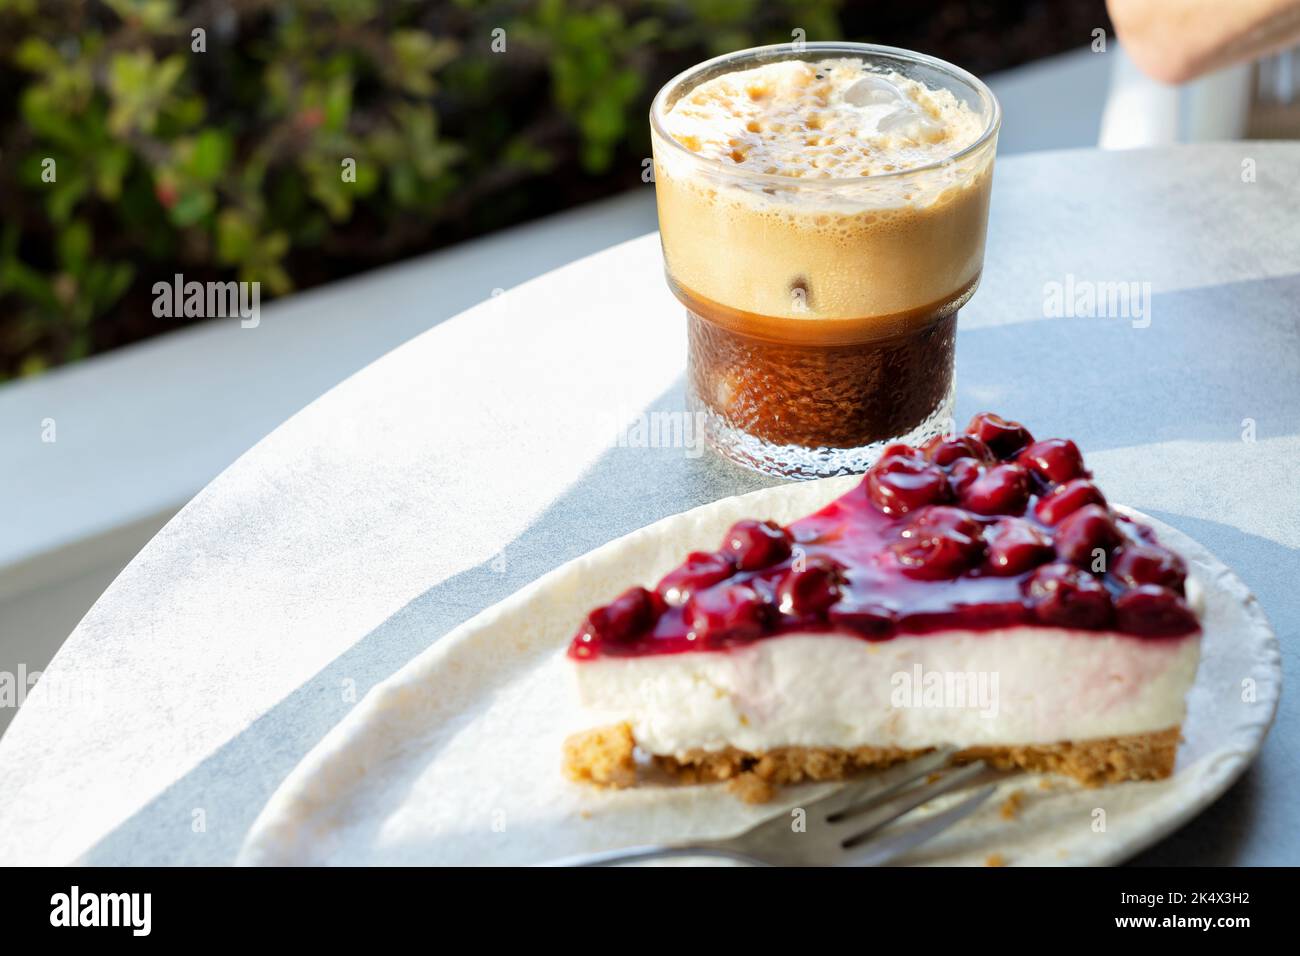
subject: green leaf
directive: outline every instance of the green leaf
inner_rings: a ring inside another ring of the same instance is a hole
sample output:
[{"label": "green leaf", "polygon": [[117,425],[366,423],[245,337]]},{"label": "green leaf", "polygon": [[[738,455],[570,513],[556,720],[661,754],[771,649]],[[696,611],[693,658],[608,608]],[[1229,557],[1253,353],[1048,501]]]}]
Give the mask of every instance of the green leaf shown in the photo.
[{"label": "green leaf", "polygon": [[211,189],[204,187],[194,187],[183,190],[169,211],[171,221],[180,228],[194,225],[206,216],[215,206],[215,196]]},{"label": "green leaf", "polygon": [[89,190],[90,182],[83,173],[67,174],[56,183],[49,186],[49,192],[46,204],[47,213],[54,223],[65,223],[71,216],[75,207]]},{"label": "green leaf", "polygon": [[352,77],[341,75],[332,79],[325,93],[324,110],[324,127],[328,130],[337,132],[343,130],[347,127],[352,105]]},{"label": "green leaf", "polygon": [[410,29],[394,30],[389,39],[393,58],[390,71],[397,85],[407,92],[419,96],[430,96],[436,89],[432,74],[455,56],[456,46],[453,42],[437,39],[425,31]]},{"label": "green leaf", "polygon": [[67,225],[59,234],[57,243],[58,259],[64,268],[75,275],[84,272],[92,247],[92,236],[88,224],[82,220],[75,220]]},{"label": "green leaf", "polygon": [[255,225],[249,216],[241,210],[230,208],[222,210],[218,215],[216,222],[217,252],[220,261],[228,265],[233,265],[243,261],[250,256],[253,250],[256,236]]},{"label": "green leaf", "polygon": [[229,134],[222,130],[212,129],[205,129],[193,140],[192,151],[186,170],[196,178],[208,182],[214,182],[220,178],[230,159],[232,148]]},{"label": "green leaf", "polygon": [[63,65],[63,59],[53,45],[41,37],[26,37],[19,45],[13,56],[15,64],[22,69],[32,72],[46,72]]},{"label": "green leaf", "polygon": [[105,200],[115,201],[121,197],[122,182],[130,166],[132,156],[128,148],[117,143],[102,149],[95,158],[95,183],[98,194]]}]

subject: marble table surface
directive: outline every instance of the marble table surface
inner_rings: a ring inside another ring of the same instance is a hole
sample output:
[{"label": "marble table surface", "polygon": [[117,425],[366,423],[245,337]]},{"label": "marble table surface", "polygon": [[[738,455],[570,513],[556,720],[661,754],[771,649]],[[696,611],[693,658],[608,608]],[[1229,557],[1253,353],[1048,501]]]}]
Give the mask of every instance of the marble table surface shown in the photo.
[{"label": "marble table surface", "polygon": [[[690,447],[649,447],[638,416],[683,408],[684,321],[662,281],[657,237],[650,234],[547,274],[443,322],[365,368],[287,421],[212,482],[130,564],[72,634],[0,742],[0,863],[227,864],[267,797],[295,764],[375,684],[458,623],[564,561],[664,515],[771,483]],[[1131,152],[1078,151],[1030,154],[999,163],[983,285],[961,316],[957,358],[959,420],[987,407],[1024,421],[1038,434],[1076,437],[1109,496],[1188,532],[1238,571],[1259,597],[1281,640],[1285,670],[1295,673],[1300,625],[1300,195],[1300,144],[1236,143]],[[1284,692],[1276,725],[1253,769],[1206,813],[1137,859],[1140,863],[1283,864],[1300,862],[1300,777],[1295,696]],[[1109,283],[1135,283],[1141,315],[1095,316],[1054,308],[1056,290],[1106,290]]]}]

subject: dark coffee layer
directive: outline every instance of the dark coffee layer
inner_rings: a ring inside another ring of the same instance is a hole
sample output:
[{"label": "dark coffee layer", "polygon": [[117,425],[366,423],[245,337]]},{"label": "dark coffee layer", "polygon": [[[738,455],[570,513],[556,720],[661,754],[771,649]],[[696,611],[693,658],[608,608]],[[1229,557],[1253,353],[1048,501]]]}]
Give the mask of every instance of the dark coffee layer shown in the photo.
[{"label": "dark coffee layer", "polygon": [[698,398],[729,425],[769,442],[814,447],[854,448],[906,434],[929,417],[948,396],[952,383],[956,322],[955,312],[911,331],[859,344],[808,344],[778,341],[738,332],[712,321],[696,302],[688,311],[691,383]]}]

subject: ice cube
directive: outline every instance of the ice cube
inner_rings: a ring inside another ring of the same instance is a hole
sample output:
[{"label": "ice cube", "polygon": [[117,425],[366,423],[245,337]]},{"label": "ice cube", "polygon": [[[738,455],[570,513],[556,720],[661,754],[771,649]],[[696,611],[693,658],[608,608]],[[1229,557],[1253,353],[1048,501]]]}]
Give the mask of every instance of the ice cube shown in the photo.
[{"label": "ice cube", "polygon": [[859,80],[845,90],[843,96],[844,101],[853,107],[862,107],[874,105],[887,105],[904,102],[904,96],[899,88],[882,77],[871,75]]},{"label": "ice cube", "polygon": [[918,108],[910,105],[906,105],[882,117],[877,124],[877,131],[882,134],[895,134],[914,142],[930,141],[942,132],[943,126]]}]

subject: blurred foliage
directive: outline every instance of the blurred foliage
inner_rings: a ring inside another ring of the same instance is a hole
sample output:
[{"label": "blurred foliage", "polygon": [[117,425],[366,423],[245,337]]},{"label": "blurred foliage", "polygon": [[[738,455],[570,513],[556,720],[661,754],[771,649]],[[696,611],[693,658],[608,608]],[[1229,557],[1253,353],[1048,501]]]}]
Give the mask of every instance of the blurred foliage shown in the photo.
[{"label": "blurred foliage", "polygon": [[837,36],[836,0],[702,0],[694,3],[551,0],[529,3],[472,0],[432,3],[367,0],[103,0],[0,0],[0,173],[0,378],[33,372],[171,327],[151,314],[151,284],[180,272],[188,279],[260,281],[264,296],[282,293],[547,211],[556,206],[637,182],[648,148],[645,115],[653,91],[672,74],[705,56],[762,42],[787,42],[796,26],[812,38]]}]

